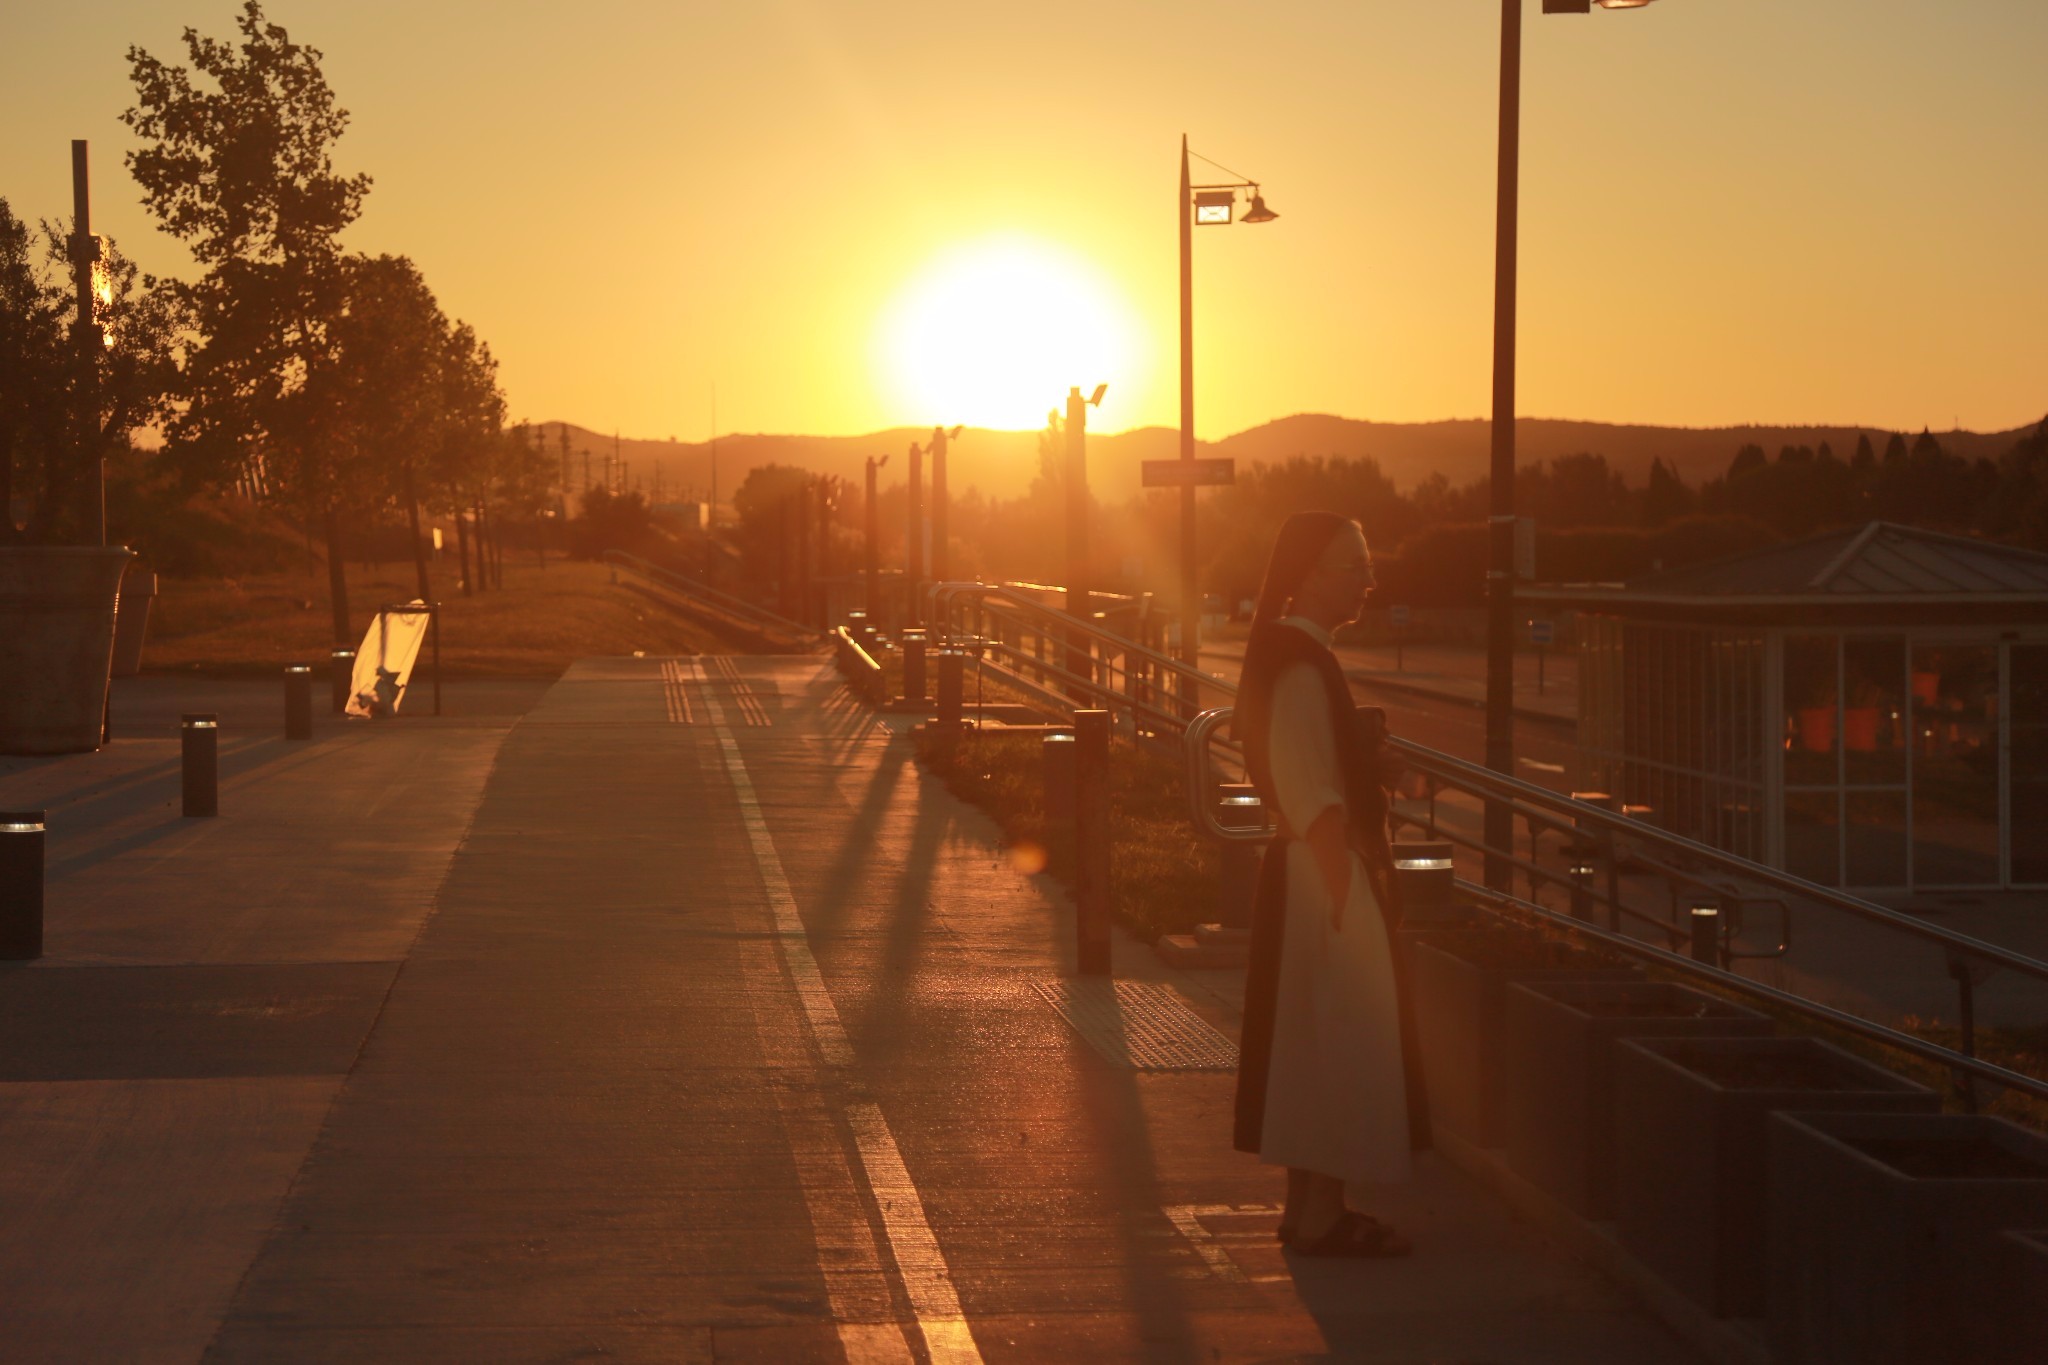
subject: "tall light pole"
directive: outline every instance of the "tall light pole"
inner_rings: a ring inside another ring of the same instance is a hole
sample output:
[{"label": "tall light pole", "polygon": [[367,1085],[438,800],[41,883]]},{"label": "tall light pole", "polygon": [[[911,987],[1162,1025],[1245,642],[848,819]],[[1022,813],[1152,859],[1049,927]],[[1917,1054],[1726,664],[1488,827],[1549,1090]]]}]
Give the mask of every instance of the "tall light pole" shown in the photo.
[{"label": "tall light pole", "polygon": [[879,522],[877,500],[877,472],[890,458],[884,454],[878,461],[873,455],[866,458],[865,481],[865,578],[866,588],[864,604],[871,624],[882,629],[879,590]]},{"label": "tall light pole", "polygon": [[[1086,433],[1087,407],[1100,405],[1108,385],[1099,383],[1091,396],[1084,398],[1078,386],[1070,388],[1065,420],[1067,531],[1066,613],[1084,622],[1091,620],[1091,586],[1089,579],[1088,495],[1086,461]],[[1087,638],[1079,629],[1070,631],[1065,667],[1072,674],[1093,676],[1086,666]]]},{"label": "tall light pole", "polygon": [[[1502,0],[1496,243],[1496,275],[1491,430],[1486,717],[1486,766],[1509,776],[1514,771],[1513,690],[1515,526],[1515,398],[1520,69],[1523,0]],[[1512,843],[1512,810],[1506,801],[1488,801],[1484,817],[1484,841],[1489,850],[1508,850]],[[1542,0],[1543,13],[1589,13],[1594,4],[1604,9],[1640,8],[1653,0]],[[1506,857],[1490,852],[1485,861],[1485,881],[1494,890],[1510,890],[1512,868]]]},{"label": "tall light pole", "polygon": [[73,266],[77,308],[74,336],[79,365],[78,413],[79,457],[85,492],[84,521],[87,544],[106,545],[104,470],[98,406],[98,372],[105,341],[96,318],[96,272],[102,254],[100,240],[91,232],[87,140],[72,140],[74,222],[68,253]]},{"label": "tall light pole", "polygon": [[906,554],[907,624],[922,625],[921,583],[924,571],[921,447],[913,441],[908,452],[907,545]]},{"label": "tall light pole", "polygon": [[[1200,616],[1199,567],[1197,540],[1195,462],[1193,305],[1192,292],[1192,230],[1195,225],[1228,225],[1233,219],[1238,190],[1250,190],[1250,206],[1241,221],[1254,224],[1273,221],[1278,215],[1266,207],[1257,183],[1244,179],[1214,184],[1192,184],[1188,140],[1184,133],[1181,146],[1178,206],[1180,325],[1180,387],[1181,533],[1180,538],[1181,662],[1198,669]],[[1184,711],[1191,717],[1196,703],[1193,679],[1184,676],[1180,682]]]},{"label": "tall light pole", "polygon": [[947,454],[950,440],[957,439],[964,427],[956,424],[950,431],[942,426],[935,426],[927,448],[931,458],[930,478],[931,572],[934,581],[942,583],[951,580],[948,534]]}]

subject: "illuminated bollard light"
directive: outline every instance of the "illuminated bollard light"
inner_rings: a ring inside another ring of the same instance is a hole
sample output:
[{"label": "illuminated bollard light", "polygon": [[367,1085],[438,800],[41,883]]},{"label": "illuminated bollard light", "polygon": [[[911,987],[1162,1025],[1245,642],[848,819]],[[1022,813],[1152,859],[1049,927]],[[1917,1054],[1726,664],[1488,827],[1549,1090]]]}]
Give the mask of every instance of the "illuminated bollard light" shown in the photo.
[{"label": "illuminated bollard light", "polygon": [[1592,920],[1593,896],[1592,890],[1598,867],[1592,863],[1580,861],[1569,865],[1568,872],[1570,887],[1570,913],[1574,918],[1586,921]]},{"label": "illuminated bollard light", "polygon": [[1712,902],[1693,903],[1690,909],[1691,943],[1691,955],[1694,960],[1716,966],[1721,966],[1720,945],[1720,933],[1721,921],[1719,904]]},{"label": "illuminated bollard light", "polygon": [[[1228,930],[1249,930],[1264,843],[1251,840],[1229,840],[1223,845],[1217,909],[1219,926]],[[1266,821],[1263,801],[1252,784],[1226,783],[1218,787],[1217,822],[1227,828],[1264,828]]]},{"label": "illuminated bollard light", "polygon": [[290,664],[284,670],[285,692],[285,739],[290,740],[310,740],[312,736],[311,667],[305,664]]},{"label": "illuminated bollard light", "polygon": [[903,675],[903,700],[910,702],[922,702],[926,700],[926,638],[923,629],[912,628],[902,631]]},{"label": "illuminated bollard light", "polygon": [[353,675],[356,655],[352,648],[338,647],[331,651],[330,660],[331,666],[332,712],[338,715],[344,713],[352,689]]},{"label": "illuminated bollard light", "polygon": [[1412,927],[1424,922],[1439,921],[1449,918],[1452,909],[1455,874],[1452,843],[1440,840],[1398,841],[1392,847],[1395,876],[1399,891],[1404,927]]},{"label": "illuminated bollard light", "polygon": [[212,817],[218,815],[218,728],[217,717],[212,714],[186,714],[181,717],[182,813],[185,817]]},{"label": "illuminated bollard light", "polygon": [[943,648],[935,652],[937,676],[935,723],[947,740],[956,739],[963,722],[964,695],[964,651],[952,648]]},{"label": "illuminated bollard light", "polygon": [[45,836],[45,811],[0,812],[0,960],[27,961],[41,957],[43,950]]}]

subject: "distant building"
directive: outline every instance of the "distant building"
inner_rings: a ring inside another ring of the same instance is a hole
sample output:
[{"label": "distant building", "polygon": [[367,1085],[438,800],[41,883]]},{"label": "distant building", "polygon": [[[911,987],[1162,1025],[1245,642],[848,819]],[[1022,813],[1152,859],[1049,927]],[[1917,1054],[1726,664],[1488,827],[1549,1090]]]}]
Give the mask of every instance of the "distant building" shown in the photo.
[{"label": "distant building", "polygon": [[1824,884],[1870,889],[2048,887],[2048,555],[1887,523],[1874,524],[1610,586],[1544,586],[1517,595],[1579,612],[1579,738],[1584,782],[1646,807],[1664,828]]}]

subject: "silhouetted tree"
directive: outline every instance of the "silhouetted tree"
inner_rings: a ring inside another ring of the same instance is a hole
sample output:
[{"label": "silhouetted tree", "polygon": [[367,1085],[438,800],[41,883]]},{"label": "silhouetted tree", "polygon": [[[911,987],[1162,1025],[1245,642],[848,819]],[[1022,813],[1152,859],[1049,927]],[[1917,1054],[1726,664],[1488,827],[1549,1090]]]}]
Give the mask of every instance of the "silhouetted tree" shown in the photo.
[{"label": "silhouetted tree", "polygon": [[345,273],[337,236],[356,218],[370,183],[365,175],[343,176],[334,169],[332,151],[348,122],[320,68],[320,51],[291,41],[283,27],[267,22],[258,0],[246,0],[237,22],[239,44],[210,39],[187,27],[182,35],[191,69],[166,64],[136,46],[127,52],[138,103],[121,116],[142,144],[126,157],[152,215],[187,246],[205,273],[198,282],[178,287],[203,341],[183,368],[182,406],[165,426],[170,451],[190,480],[218,484],[230,482],[259,451],[282,496],[324,527],[335,639],[351,638],[341,541],[344,512],[362,505],[363,482],[331,430],[313,378],[336,360],[332,329],[345,303]]}]

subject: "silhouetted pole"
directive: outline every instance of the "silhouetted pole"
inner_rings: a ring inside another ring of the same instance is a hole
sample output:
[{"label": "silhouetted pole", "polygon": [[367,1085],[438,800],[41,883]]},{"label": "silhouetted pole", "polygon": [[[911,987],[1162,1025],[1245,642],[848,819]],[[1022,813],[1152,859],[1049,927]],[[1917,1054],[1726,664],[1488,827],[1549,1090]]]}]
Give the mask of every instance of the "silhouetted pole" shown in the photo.
[{"label": "silhouetted pole", "polygon": [[952,579],[949,548],[949,503],[947,489],[947,457],[950,438],[957,438],[961,429],[957,425],[950,433],[943,427],[935,427],[930,441],[931,461],[931,573],[934,581],[944,583]]},{"label": "silhouetted pole", "polygon": [[[1192,193],[1188,144],[1184,133],[1181,148],[1178,216],[1180,305],[1180,455],[1185,472],[1196,458],[1192,281]],[[1191,478],[1184,481],[1180,490],[1181,508],[1181,635],[1179,659],[1191,667],[1198,666],[1200,615],[1196,511],[1196,488]],[[1180,683],[1187,715],[1193,716],[1192,682],[1183,678]]]},{"label": "silhouetted pole", "polygon": [[923,622],[921,590],[924,569],[921,447],[913,442],[908,451],[909,469],[906,569],[906,620],[916,625]]},{"label": "silhouetted pole", "polygon": [[98,365],[105,346],[97,321],[93,266],[101,257],[100,243],[91,231],[87,140],[73,140],[74,231],[70,244],[77,304],[74,339],[79,361],[78,425],[80,462],[89,499],[85,529],[91,544],[106,545],[104,469],[98,418]]},{"label": "silhouetted pole", "polygon": [[[1067,403],[1066,428],[1067,559],[1065,612],[1082,621],[1089,619],[1091,590],[1088,580],[1088,503],[1086,457],[1086,401],[1077,385],[1071,388]],[[1087,640],[1079,629],[1070,631],[1065,668],[1070,674],[1093,677],[1087,662]]]},{"label": "silhouetted pole", "polygon": [[1077,972],[1082,975],[1107,975],[1111,974],[1109,804],[1108,781],[1109,712],[1099,709],[1079,709],[1074,714],[1076,742],[1074,816],[1076,864],[1076,926]]},{"label": "silhouetted pole", "polygon": [[865,485],[865,606],[871,626],[884,626],[879,598],[879,522],[877,498],[877,473],[889,458],[885,455],[879,461],[871,456],[866,458]]},{"label": "silhouetted pole", "polygon": [[[1512,732],[1515,475],[1515,397],[1520,55],[1523,0],[1502,0],[1497,187],[1496,260],[1491,438],[1485,755],[1488,768],[1510,776],[1514,770]],[[1485,880],[1489,889],[1510,890],[1511,867],[1504,855],[1512,843],[1512,807],[1503,800],[1488,800],[1484,813]]]}]

